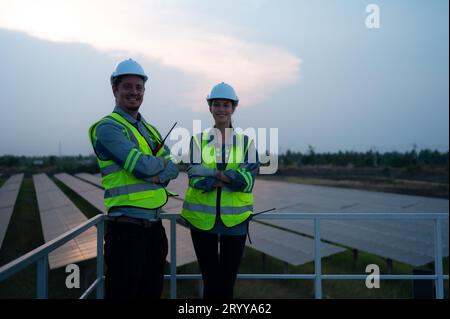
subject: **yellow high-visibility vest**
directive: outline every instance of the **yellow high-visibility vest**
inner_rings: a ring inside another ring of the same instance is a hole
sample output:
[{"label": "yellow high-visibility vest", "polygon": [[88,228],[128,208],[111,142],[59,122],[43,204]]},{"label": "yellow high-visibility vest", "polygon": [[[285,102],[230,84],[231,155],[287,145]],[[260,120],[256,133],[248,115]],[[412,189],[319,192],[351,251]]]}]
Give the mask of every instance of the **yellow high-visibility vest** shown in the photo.
[{"label": "yellow high-visibility vest", "polygon": [[[141,180],[135,177],[132,173],[139,157],[143,155],[152,155],[152,150],[145,139],[136,128],[118,113],[111,113],[90,127],[89,134],[92,145],[95,146],[95,142],[97,138],[96,133],[97,125],[105,121],[112,121],[123,128],[123,132],[127,135],[128,139],[137,146],[131,150],[123,167],[120,166],[111,160],[102,160],[97,156],[97,161],[100,168],[102,184],[105,190],[104,203],[108,211],[113,207],[124,206],[129,206],[150,209],[156,209],[165,205],[168,199],[168,195],[165,188],[161,185]],[[159,135],[155,129],[147,123],[143,123],[159,144],[161,141]],[[170,154],[164,154],[166,150],[162,147],[155,156],[170,159]]]},{"label": "yellow high-visibility vest", "polygon": [[[211,230],[215,225],[217,209],[220,209],[220,218],[224,225],[228,227],[232,227],[240,224],[250,218],[253,212],[253,194],[250,192],[243,192],[233,191],[227,187],[217,188],[210,192],[203,192],[202,190],[189,186],[186,192],[181,216],[185,219],[192,225],[201,230]],[[250,141],[244,146],[244,135],[240,134],[236,134],[236,143],[232,147],[227,161],[226,170],[234,170],[239,171],[239,167],[248,151]],[[208,143],[208,138],[209,134],[201,134],[200,138],[194,135],[194,141],[198,146],[201,151],[202,157],[201,164],[208,167],[217,169],[216,154],[216,148]],[[249,185],[253,176],[248,172],[240,172],[244,177]],[[220,204],[219,202],[219,191],[220,193]]]}]

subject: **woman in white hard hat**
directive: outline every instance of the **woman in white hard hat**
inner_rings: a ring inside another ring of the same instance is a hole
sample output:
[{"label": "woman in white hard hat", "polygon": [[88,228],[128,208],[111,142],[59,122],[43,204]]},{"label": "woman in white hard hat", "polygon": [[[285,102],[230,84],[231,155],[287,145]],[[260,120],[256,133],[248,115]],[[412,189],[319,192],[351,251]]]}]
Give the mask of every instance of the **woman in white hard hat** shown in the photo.
[{"label": "woman in white hard hat", "polygon": [[214,128],[207,130],[192,138],[190,148],[190,164],[188,168],[189,186],[186,193],[182,211],[182,216],[190,226],[192,239],[202,274],[204,286],[204,299],[233,299],[233,290],[236,277],[245,246],[246,237],[248,230],[248,223],[253,213],[253,197],[252,192],[255,178],[259,165],[257,154],[253,141],[247,136],[236,131],[232,125],[232,116],[238,104],[239,100],[233,88],[229,85],[223,82],[214,86],[207,98],[209,109],[215,122]]}]

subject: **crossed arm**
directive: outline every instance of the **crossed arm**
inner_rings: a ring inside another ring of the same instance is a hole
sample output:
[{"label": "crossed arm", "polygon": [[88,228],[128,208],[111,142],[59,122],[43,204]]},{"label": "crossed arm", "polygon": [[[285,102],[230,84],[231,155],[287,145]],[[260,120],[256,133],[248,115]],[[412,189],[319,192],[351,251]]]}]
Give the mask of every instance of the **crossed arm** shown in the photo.
[{"label": "crossed arm", "polygon": [[191,141],[190,150],[190,155],[191,163],[188,168],[189,182],[190,186],[208,192],[213,190],[218,187],[227,187],[234,191],[245,192],[250,192],[252,191],[256,175],[260,164],[259,163],[257,153],[253,142],[250,146],[248,153],[254,152],[256,159],[255,164],[248,161],[249,156],[245,156],[245,161],[241,163],[238,170],[220,170],[206,167],[200,163],[194,163],[192,154],[199,151],[197,145]]},{"label": "crossed arm", "polygon": [[178,176],[178,168],[170,159],[170,150],[165,146],[163,151],[164,157],[157,157],[152,155],[144,154],[137,149],[136,145],[129,140],[121,127],[109,122],[99,123],[97,130],[97,139],[94,147],[98,155],[105,160],[111,160],[125,169],[139,179],[161,184],[166,187],[168,182]]}]

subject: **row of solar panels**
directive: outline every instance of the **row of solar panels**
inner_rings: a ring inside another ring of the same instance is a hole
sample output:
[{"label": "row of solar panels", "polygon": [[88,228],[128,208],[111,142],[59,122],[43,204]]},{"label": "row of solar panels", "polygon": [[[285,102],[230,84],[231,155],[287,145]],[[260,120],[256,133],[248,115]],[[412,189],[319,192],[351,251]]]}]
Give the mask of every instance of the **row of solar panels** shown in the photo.
[{"label": "row of solar panels", "polygon": [[[421,197],[350,190],[258,180],[254,188],[256,210],[262,210],[274,205],[279,213],[286,211],[331,212],[402,212],[427,211],[448,212],[448,200],[433,199]],[[321,236],[326,240],[417,266],[433,261],[434,255],[432,221],[389,221],[327,220],[321,222]],[[311,239],[265,225],[252,222],[250,228],[253,243],[251,247],[294,265],[305,263],[313,260],[313,243]],[[100,176],[83,173],[74,177],[67,174],[58,174],[54,176],[99,210],[105,212],[103,204],[103,191],[100,187]],[[178,239],[177,246],[177,265],[193,262],[195,258],[188,230],[178,225],[177,230]],[[171,198],[164,208],[165,211],[179,213],[181,208],[183,195],[188,181],[186,174],[180,173],[179,177],[170,183],[170,188],[181,195],[178,199]],[[312,221],[289,220],[274,220],[267,223],[311,236],[313,236],[313,228]],[[338,246],[322,244],[322,256],[326,256],[342,251]],[[448,219],[443,228],[443,255],[448,257]],[[178,247],[178,242],[183,243],[184,247]],[[56,205],[63,205],[54,199]]]},{"label": "row of solar panels", "polygon": [[[368,213],[393,212],[397,213],[418,212],[424,213],[431,212],[448,212],[449,203],[448,199],[441,199],[395,194],[374,192],[328,187],[322,187],[290,183],[269,181],[259,179],[255,185],[254,191],[255,203],[255,211],[260,211],[275,207],[277,213],[281,214],[286,211],[297,212],[325,212]],[[424,265],[434,260],[434,223],[430,220],[322,220],[321,225],[321,237],[325,240],[355,249],[369,252],[387,258],[416,266]],[[313,221],[304,220],[270,220],[265,223],[312,237],[314,233]],[[285,255],[286,249],[268,249],[267,239],[270,228],[259,231],[263,226],[259,224],[251,223],[251,234],[254,234],[254,247],[261,250],[265,250],[271,255]],[[179,177],[170,183],[169,187],[183,197],[188,183],[186,174],[180,173]],[[443,255],[447,257],[449,253],[448,240],[449,229],[448,219],[443,222],[442,236],[443,246]],[[171,200],[165,207],[165,211],[179,213],[181,208],[182,201]],[[80,174],[79,177],[100,185],[100,176],[89,176],[89,174]],[[280,236],[282,242],[288,242],[289,232],[277,232]],[[312,250],[312,244],[305,243],[300,250],[306,247]],[[258,247],[262,240],[266,240],[265,244]],[[272,238],[276,238],[276,234],[271,234]]]},{"label": "row of solar panels", "polygon": [[[320,213],[324,212],[341,213],[412,213],[416,212],[425,213],[435,212],[448,214],[449,204],[448,199],[441,199],[395,194],[363,191],[329,187],[322,187],[307,185],[259,180],[255,185],[254,193],[256,210],[261,210],[270,207],[277,207],[277,212],[281,214],[288,211]],[[321,238],[328,241],[415,266],[420,266],[434,261],[435,252],[434,247],[434,222],[430,220],[351,220],[337,219],[337,220],[321,220]],[[304,220],[271,220],[270,224],[312,236],[314,232],[313,222]],[[448,218],[443,222],[442,237],[443,246],[442,250],[443,256],[448,256],[449,252],[448,240],[449,229]]]},{"label": "row of solar panels", "polygon": [[1,249],[3,242],[9,223],[11,217],[13,212],[16,199],[18,195],[23,178],[24,174],[17,174],[12,176],[4,183],[0,189],[0,249]]},{"label": "row of solar panels", "polygon": [[[45,242],[50,240],[73,228],[87,220],[85,216],[55,184],[44,174],[33,175],[33,177]],[[263,225],[252,223],[251,230],[253,242],[252,248],[256,249],[293,265],[297,265],[312,261],[314,257],[312,249],[314,240]],[[96,229],[92,227],[89,231],[68,242],[49,255],[49,267],[53,269],[72,263],[78,262],[96,257]],[[78,174],[77,178],[63,173],[54,175],[60,181],[99,210],[105,214],[105,209],[103,205],[103,190],[93,184],[100,185],[99,177],[88,174]],[[196,259],[188,229],[177,224],[177,266],[194,262]],[[333,245],[322,243],[322,256],[327,256],[345,250]],[[179,211],[183,202],[172,198],[166,206],[171,211]],[[163,223],[170,238],[170,232],[169,223],[166,219]],[[170,263],[170,253],[166,259]],[[88,179],[89,183],[78,178]]]},{"label": "row of solar panels", "polygon": [[[302,236],[287,233],[287,232],[262,225],[253,223],[250,230],[253,239],[251,247],[293,265],[298,265],[314,260],[312,249],[313,245],[313,240]],[[91,184],[81,181],[79,177],[96,185],[101,185],[99,176],[87,174],[77,174],[77,178],[64,173],[55,175],[55,177],[95,207],[101,207],[101,211],[104,212],[103,203],[103,190]],[[181,225],[177,225],[177,266],[192,262],[196,260],[195,255],[190,237],[189,231]],[[170,198],[163,210],[167,212],[174,212],[179,213],[183,202],[177,198]],[[322,256],[328,256],[345,250],[336,246],[322,243]],[[180,194],[183,193],[184,181],[187,186],[187,179],[185,174],[182,174],[175,184],[171,185],[171,189]],[[267,230],[271,230],[271,236],[264,234]],[[166,231],[169,231],[168,222],[165,221]],[[282,238],[287,235],[288,237]]]}]

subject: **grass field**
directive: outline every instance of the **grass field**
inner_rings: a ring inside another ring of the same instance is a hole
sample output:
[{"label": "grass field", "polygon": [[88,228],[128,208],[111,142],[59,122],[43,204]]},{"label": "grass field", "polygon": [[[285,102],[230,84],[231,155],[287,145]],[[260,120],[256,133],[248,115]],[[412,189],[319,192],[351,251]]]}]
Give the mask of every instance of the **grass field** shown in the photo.
[{"label": "grass field", "polygon": [[[21,188],[0,255],[0,266],[9,262],[44,243],[36,198],[33,183],[31,177],[25,177]],[[323,284],[323,298],[412,298],[412,281],[382,281],[380,289],[367,289],[363,280],[325,280]],[[310,280],[260,280],[238,280],[235,289],[235,298],[262,298],[266,299],[287,298],[314,298],[314,282]],[[383,258],[363,252],[359,252],[357,263],[353,266],[353,256],[351,248],[341,253],[322,259],[322,270],[324,274],[364,274],[366,264],[379,264],[382,274],[387,272],[386,262]],[[6,281],[0,284],[0,299],[9,298],[35,298],[36,292],[36,272],[35,267],[29,267]],[[241,264],[240,273],[283,273],[285,269],[283,262],[267,256],[263,268],[262,253],[247,247]],[[63,267],[49,272],[49,298],[78,298],[84,289],[69,289],[65,287],[66,274]],[[100,212],[57,180],[52,179],[86,216],[90,218]],[[178,281],[178,298],[199,298],[199,280]],[[78,264],[81,268],[82,286],[92,282],[95,277],[95,260],[90,260]],[[296,267],[288,266],[289,273],[302,273],[311,274],[315,271],[313,262]],[[400,263],[394,262],[393,267],[393,274],[412,274],[413,267]],[[197,262],[178,268],[178,273],[199,273]],[[163,298],[169,298],[169,282],[166,280],[163,294]],[[448,274],[448,257],[444,261],[444,272]],[[166,273],[169,273],[169,265],[166,265]],[[445,286],[448,297],[448,281]],[[0,184],[5,181],[0,177]]]}]

